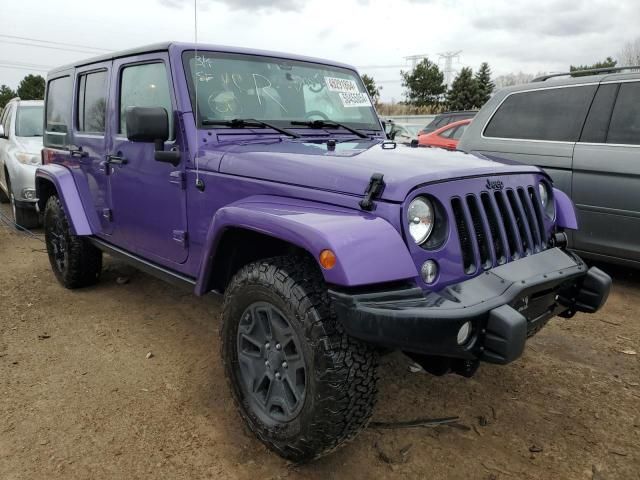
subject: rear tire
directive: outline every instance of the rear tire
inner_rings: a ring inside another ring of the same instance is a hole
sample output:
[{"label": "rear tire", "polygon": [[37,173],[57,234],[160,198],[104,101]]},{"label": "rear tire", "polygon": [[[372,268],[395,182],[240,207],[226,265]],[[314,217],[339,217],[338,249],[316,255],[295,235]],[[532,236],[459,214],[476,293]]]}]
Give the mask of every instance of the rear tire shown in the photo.
[{"label": "rear tire", "polygon": [[309,461],[328,453],[355,436],[366,426],[374,408],[377,390],[377,353],[372,347],[348,336],[334,314],[320,270],[312,261],[298,257],[276,257],[244,266],[233,278],[225,293],[221,334],[221,355],[234,400],[240,414],[251,430],[265,445],[286,459],[297,462]]},{"label": "rear tire", "polygon": [[65,287],[69,289],[79,288],[95,284],[99,279],[102,267],[102,252],[88,242],[86,238],[72,234],[66,214],[58,197],[52,195],[47,202],[44,217],[45,240],[51,267],[58,281]]}]

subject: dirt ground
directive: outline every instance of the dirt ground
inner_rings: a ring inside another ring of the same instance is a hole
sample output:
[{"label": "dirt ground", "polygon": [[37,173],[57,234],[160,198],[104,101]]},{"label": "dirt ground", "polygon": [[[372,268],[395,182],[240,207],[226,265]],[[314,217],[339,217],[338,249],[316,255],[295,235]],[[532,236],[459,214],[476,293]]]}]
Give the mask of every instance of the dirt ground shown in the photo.
[{"label": "dirt ground", "polygon": [[[408,362],[400,353],[383,357],[379,401],[373,420],[381,422],[420,418],[460,416],[459,425],[409,429],[367,429],[355,441],[328,457],[306,466],[290,465],[264,448],[245,428],[234,410],[218,356],[219,299],[212,297],[200,299],[107,258],[102,283],[89,289],[68,292],[54,280],[42,242],[0,227],[0,479],[136,479],[140,478],[327,479],[427,478],[432,479],[640,479],[640,273],[604,265],[614,277],[615,286],[606,309],[597,315],[579,315],[569,320],[555,319],[529,343],[523,358],[507,367],[483,365],[473,379],[451,376],[439,378],[407,371]],[[116,281],[125,276],[129,283]]]}]

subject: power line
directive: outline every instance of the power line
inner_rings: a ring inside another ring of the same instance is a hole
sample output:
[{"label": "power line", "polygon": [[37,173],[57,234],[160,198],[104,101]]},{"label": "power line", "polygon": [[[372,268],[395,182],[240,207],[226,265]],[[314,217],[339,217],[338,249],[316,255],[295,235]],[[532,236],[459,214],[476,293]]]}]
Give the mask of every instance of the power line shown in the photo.
[{"label": "power line", "polygon": [[0,68],[10,69],[21,70],[27,70],[41,72],[46,72],[50,69],[46,68],[26,67],[27,66],[16,65],[0,64]]},{"label": "power line", "polygon": [[26,46],[38,48],[42,48],[55,50],[68,51],[83,53],[96,55],[99,52],[88,50],[81,50],[77,48],[71,48],[55,46],[47,45],[39,45],[31,43],[0,39],[0,43],[5,43]]},{"label": "power line", "polygon": [[27,63],[17,61],[2,59],[0,59],[0,63],[6,64],[10,64],[19,66],[28,67],[32,67],[50,69],[54,68],[53,66],[41,64]]},{"label": "power line", "polygon": [[59,42],[55,41],[47,40],[43,40],[34,38],[18,36],[2,34],[0,34],[0,37],[4,38],[8,38],[43,43],[71,47],[79,47],[86,50],[94,50],[103,52],[107,53],[112,51],[112,50],[95,47],[86,46],[72,43]]}]

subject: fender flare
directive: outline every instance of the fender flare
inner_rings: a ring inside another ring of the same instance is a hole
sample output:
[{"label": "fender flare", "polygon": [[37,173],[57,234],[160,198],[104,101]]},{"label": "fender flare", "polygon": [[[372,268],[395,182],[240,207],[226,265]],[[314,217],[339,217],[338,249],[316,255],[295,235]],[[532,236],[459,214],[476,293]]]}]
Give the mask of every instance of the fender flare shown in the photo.
[{"label": "fender flare", "polygon": [[416,278],[418,273],[406,245],[398,231],[383,218],[350,209],[283,197],[259,195],[247,198],[224,207],[216,212],[208,230],[195,290],[197,296],[206,293],[207,282],[213,270],[216,250],[225,232],[231,228],[245,229],[271,236],[292,244],[308,252],[317,260],[321,251],[325,249],[333,250],[337,258],[336,266],[330,270],[320,267],[326,282],[331,284],[350,287]]},{"label": "fender flare", "polygon": [[62,165],[53,164],[49,164],[38,168],[36,171],[36,192],[40,209],[44,212],[46,201],[44,196],[45,192],[44,184],[49,181],[54,187],[57,192],[70,223],[70,227],[74,235],[80,236],[93,234],[92,228],[83,206],[78,190],[70,170]]},{"label": "fender flare", "polygon": [[578,223],[574,204],[567,194],[554,187],[553,190],[553,197],[555,202],[556,212],[556,222],[558,227],[574,230],[578,230]]}]

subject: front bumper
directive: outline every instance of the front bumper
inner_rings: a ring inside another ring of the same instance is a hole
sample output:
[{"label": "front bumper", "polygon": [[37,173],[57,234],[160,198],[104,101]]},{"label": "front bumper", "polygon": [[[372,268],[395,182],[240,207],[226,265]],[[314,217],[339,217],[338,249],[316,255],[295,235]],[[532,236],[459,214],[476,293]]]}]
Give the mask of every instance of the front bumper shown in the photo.
[{"label": "front bumper", "polygon": [[[589,269],[580,258],[558,248],[552,249],[494,268],[475,278],[450,286],[439,292],[425,292],[417,287],[412,287],[363,293],[352,293],[334,290],[330,291],[338,318],[351,336],[383,347],[396,348],[416,354],[506,364],[521,356],[527,337],[534,334],[554,315],[572,316],[576,311],[593,313],[603,306],[609,294],[611,279],[607,274],[594,267]],[[462,346],[457,343],[458,332],[465,322],[471,322],[473,332]]]}]

